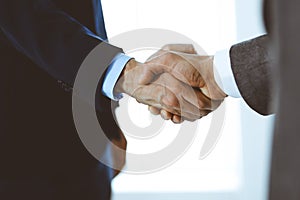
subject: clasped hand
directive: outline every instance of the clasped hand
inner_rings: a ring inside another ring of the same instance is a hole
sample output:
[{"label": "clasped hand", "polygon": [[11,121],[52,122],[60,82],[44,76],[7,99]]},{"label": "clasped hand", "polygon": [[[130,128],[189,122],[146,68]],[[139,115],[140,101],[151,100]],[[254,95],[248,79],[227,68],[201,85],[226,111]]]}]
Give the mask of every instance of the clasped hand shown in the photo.
[{"label": "clasped hand", "polygon": [[204,56],[198,55],[192,45],[180,44],[174,44],[172,45],[167,45],[153,55],[144,63],[139,63],[133,59],[129,61],[118,81],[115,88],[115,92],[121,93],[125,93],[133,97],[139,102],[148,105],[151,112],[156,115],[160,114],[166,120],[170,119],[175,123],[179,123],[184,120],[193,121],[205,116],[217,108],[227,95],[219,88],[214,78],[213,67],[213,56]]}]

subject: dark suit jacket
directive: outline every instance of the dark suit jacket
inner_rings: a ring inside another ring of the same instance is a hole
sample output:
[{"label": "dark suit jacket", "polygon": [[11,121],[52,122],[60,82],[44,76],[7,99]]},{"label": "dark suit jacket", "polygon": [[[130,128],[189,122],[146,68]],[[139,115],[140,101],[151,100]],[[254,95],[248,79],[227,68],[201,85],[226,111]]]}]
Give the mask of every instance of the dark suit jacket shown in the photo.
[{"label": "dark suit jacket", "polygon": [[[76,74],[83,60],[92,49],[107,39],[103,19],[100,0],[28,0],[24,1],[18,0],[0,0],[0,60],[1,64],[0,85],[1,96],[0,105],[0,179],[9,178],[31,177],[36,175],[49,176],[68,173],[78,174],[89,168],[93,168],[99,162],[89,154],[81,143],[74,126],[72,114],[71,92]],[[118,128],[112,117],[110,100],[101,95],[99,90],[96,102],[98,114],[101,122],[108,131],[111,137],[117,137]],[[119,52],[123,51],[118,48],[107,44],[103,54],[99,54],[99,63],[101,63],[101,57],[106,56],[112,58]],[[104,68],[108,66],[98,65]]]},{"label": "dark suit jacket", "polygon": [[269,48],[269,36],[262,36],[236,45],[235,45],[230,49],[231,64],[234,76],[240,92],[243,98],[248,104],[254,110],[261,114],[266,115],[274,112],[273,101],[274,99],[272,89],[273,71],[275,70],[274,65],[274,60],[272,65],[271,54]]},{"label": "dark suit jacket", "polygon": [[300,72],[299,68],[300,58],[299,54],[300,34],[300,28],[299,24],[300,18],[300,2],[296,0],[286,0],[288,1],[272,0],[272,4],[266,1],[265,12],[265,17],[269,34],[268,38],[264,36],[236,45],[231,48],[231,60],[233,72],[240,91],[244,99],[251,108],[262,114],[269,114],[277,110],[274,135],[272,157],[272,164],[269,199],[274,200],[280,200],[284,199],[293,200],[300,200],[300,159],[298,155],[300,151],[299,118],[300,108],[299,104],[300,100],[300,81],[299,76]]}]

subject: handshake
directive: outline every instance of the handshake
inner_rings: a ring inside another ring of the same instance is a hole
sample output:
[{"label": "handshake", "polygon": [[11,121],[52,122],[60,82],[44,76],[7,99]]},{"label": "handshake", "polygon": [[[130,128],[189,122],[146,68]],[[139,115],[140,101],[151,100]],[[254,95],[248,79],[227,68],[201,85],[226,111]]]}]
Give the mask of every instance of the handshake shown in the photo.
[{"label": "handshake", "polygon": [[160,114],[163,118],[167,120],[171,119],[175,123],[180,123],[184,120],[193,121],[205,116],[216,109],[223,101],[227,95],[222,91],[216,82],[214,77],[213,62],[213,56],[204,56],[198,55],[193,46],[184,44],[174,44],[172,45],[167,45],[153,55],[144,63],[139,63],[133,59],[128,62],[123,71],[115,87],[115,93],[125,93],[131,96],[141,103],[148,105],[150,112],[156,115]]}]

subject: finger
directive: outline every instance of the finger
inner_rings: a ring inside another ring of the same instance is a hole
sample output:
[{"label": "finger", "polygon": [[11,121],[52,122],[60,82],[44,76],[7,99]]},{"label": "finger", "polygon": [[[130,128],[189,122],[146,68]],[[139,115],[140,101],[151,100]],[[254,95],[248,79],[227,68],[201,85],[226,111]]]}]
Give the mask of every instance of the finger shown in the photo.
[{"label": "finger", "polygon": [[157,84],[149,84],[151,85],[139,86],[132,92],[132,96],[140,103],[141,103],[161,109],[161,103],[160,103],[162,99],[165,95],[166,93],[166,89],[163,87]]},{"label": "finger", "polygon": [[190,103],[183,99],[180,101],[179,102],[175,95],[173,95],[169,90],[167,93],[168,95],[163,97],[161,102],[162,108],[163,109],[173,114],[184,117],[185,118],[190,121],[193,121],[200,118],[201,116],[201,110],[200,110],[196,107],[190,104]]},{"label": "finger", "polygon": [[194,121],[202,118],[208,115],[211,111],[205,110],[201,110],[200,113],[200,117],[196,118],[198,119],[193,118],[181,117],[181,121],[185,121],[186,120],[187,121],[194,122]]},{"label": "finger", "polygon": [[[167,110],[168,112],[173,113],[178,115],[181,114],[177,111],[181,109],[180,108],[178,105],[178,101],[174,94],[167,90],[165,86],[155,83],[154,83],[147,85],[138,87],[137,89],[133,91],[133,96],[138,99],[137,100],[138,102],[146,104],[151,106],[151,110],[156,113],[160,114],[160,110],[163,109]],[[171,97],[172,101],[172,108],[166,108],[168,107],[163,104],[163,98],[168,98],[166,97]],[[152,107],[156,108],[154,111],[154,109],[152,110]],[[159,112],[156,110],[158,108]]]},{"label": "finger", "polygon": [[152,106],[149,106],[148,109],[153,115],[159,115],[160,113],[160,109],[157,108]]},{"label": "finger", "polygon": [[[185,119],[189,121],[194,121],[206,115],[212,111],[206,110],[197,110],[197,108],[196,107],[192,108],[186,107],[189,106],[193,106],[188,103],[183,103],[182,102],[183,106],[179,105],[178,101],[175,96],[176,95],[172,95],[171,99],[173,99],[172,102],[176,101],[175,105],[177,106],[170,106],[170,103],[164,103],[166,98],[170,99],[170,95],[169,95],[162,97],[162,100],[159,105],[155,105],[161,109],[156,108],[157,110],[161,110],[161,114],[163,118],[167,120],[175,115],[178,117],[175,117],[175,122],[178,123]],[[196,114],[189,112],[193,109],[195,109]],[[178,103],[178,107],[177,105]]]},{"label": "finger", "polygon": [[[185,88],[186,86],[182,83],[169,74],[165,73],[159,77],[154,83],[144,86],[139,87],[135,92],[134,90],[134,96],[139,97],[138,101],[146,104],[151,105],[159,109],[163,108],[165,110],[171,113],[182,116],[190,120],[200,119],[200,110],[204,110],[201,106],[194,105],[182,95],[193,95],[193,90],[191,87]],[[169,115],[166,114],[162,117],[169,119]],[[195,100],[196,99],[194,104],[197,104],[197,96],[194,95]],[[184,94],[185,90],[190,90],[190,93]],[[199,93],[201,91],[195,91]],[[205,100],[207,98],[203,97]]]},{"label": "finger", "polygon": [[211,109],[211,100],[203,94],[201,92],[199,89],[196,89],[178,80],[169,74],[163,74],[163,81],[165,81],[165,87],[176,95],[176,97],[180,102],[183,105],[180,105],[182,110],[191,111],[193,110],[195,112],[189,112],[195,115],[199,114],[199,110],[202,110]]},{"label": "finger", "polygon": [[165,52],[166,54],[166,51],[161,49],[149,57],[146,61],[146,63],[151,61],[152,59],[160,56],[164,54]]},{"label": "finger", "polygon": [[165,69],[166,70],[160,72],[167,72],[171,74],[179,80],[185,83],[194,87],[198,87],[202,85],[203,83],[203,79],[200,73],[194,65],[187,60],[183,54],[179,54],[175,52],[168,52],[166,53],[156,57],[152,58],[152,60],[147,62],[147,64],[150,64],[155,65],[155,64],[159,65],[161,69]]},{"label": "finger", "polygon": [[210,110],[212,111],[217,109],[223,101],[223,99],[221,100],[213,100],[208,97],[204,94],[203,93],[201,89],[199,94],[198,92],[196,93],[198,100],[199,104],[201,108],[206,110]]},{"label": "finger", "polygon": [[[163,103],[166,102],[163,100],[167,97],[163,97],[162,102],[162,109],[163,109],[171,113],[173,113],[173,117],[175,117],[175,121],[177,122],[185,120],[192,121],[194,121],[203,117],[207,115],[211,112],[213,112],[210,110],[198,110],[198,108],[194,107],[189,103],[185,101],[187,100],[183,100],[179,106],[177,106],[174,107],[170,106],[168,102],[167,103]],[[190,112],[191,110],[195,110],[194,112]],[[179,111],[178,108],[178,107],[179,107]],[[174,98],[173,96],[172,98]],[[189,107],[190,106],[192,107]]]},{"label": "finger", "polygon": [[[189,87],[181,82],[179,81],[171,75],[166,73],[164,73],[153,83],[150,85],[161,85],[161,87],[165,88],[165,94],[162,98],[160,104],[167,108],[166,110],[174,114],[178,114],[178,110],[181,116],[182,115],[191,119],[193,118],[197,119],[197,115],[199,117],[200,113],[199,112],[200,109],[197,103],[197,97],[194,93],[193,88]],[[188,98],[191,99],[196,103],[191,103],[191,100],[187,101],[185,97],[183,97],[183,95],[187,95],[192,96]],[[187,94],[185,94],[187,89]]]},{"label": "finger", "polygon": [[182,123],[184,121],[183,118],[177,115],[173,115],[172,119],[173,123],[178,124]]},{"label": "finger", "polygon": [[170,72],[170,68],[168,66],[157,63],[146,63],[142,73],[140,75],[139,80],[139,84],[144,85],[146,85],[152,82],[161,74],[166,72]]},{"label": "finger", "polygon": [[166,45],[162,48],[163,50],[172,51],[186,53],[193,54],[197,54],[197,53],[193,45],[191,44],[169,44],[167,45]]},{"label": "finger", "polygon": [[161,103],[164,109],[174,114],[179,115],[180,115],[189,119],[198,119],[200,116],[200,110],[196,107],[188,102],[184,99],[182,99],[179,101],[175,102],[175,95],[173,96],[169,95],[167,96],[162,98],[162,102]]},{"label": "finger", "polygon": [[161,110],[161,112],[160,113],[162,118],[166,120],[168,120],[172,118],[173,114],[172,114],[169,112],[165,110]]},{"label": "finger", "polygon": [[202,91],[196,88],[193,88],[193,90],[184,90],[183,93],[183,97],[184,99],[192,104],[198,108],[198,109],[203,110],[215,110],[219,105],[219,101],[214,101],[209,98],[201,92]]},{"label": "finger", "polygon": [[178,124],[183,122],[183,118],[181,116],[177,115],[175,115],[165,110],[161,110],[161,114],[162,114],[164,119],[170,119],[174,122],[172,123]]},{"label": "finger", "polygon": [[197,54],[197,52],[192,44],[170,44],[163,46],[161,50],[158,51],[149,57],[146,62],[150,62],[153,58],[158,57],[167,52],[171,51],[184,53],[191,54]]}]

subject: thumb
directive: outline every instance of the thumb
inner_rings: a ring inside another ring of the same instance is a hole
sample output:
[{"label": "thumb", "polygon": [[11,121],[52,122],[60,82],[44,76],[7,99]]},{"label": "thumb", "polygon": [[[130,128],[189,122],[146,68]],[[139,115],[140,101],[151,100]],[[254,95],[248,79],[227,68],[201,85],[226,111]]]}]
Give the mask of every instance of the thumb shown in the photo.
[{"label": "thumb", "polygon": [[170,72],[170,69],[165,65],[153,63],[149,63],[145,64],[143,71],[140,75],[139,84],[144,85],[150,84],[152,82],[161,74],[163,73]]}]

